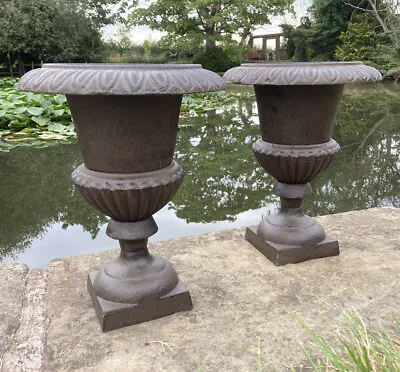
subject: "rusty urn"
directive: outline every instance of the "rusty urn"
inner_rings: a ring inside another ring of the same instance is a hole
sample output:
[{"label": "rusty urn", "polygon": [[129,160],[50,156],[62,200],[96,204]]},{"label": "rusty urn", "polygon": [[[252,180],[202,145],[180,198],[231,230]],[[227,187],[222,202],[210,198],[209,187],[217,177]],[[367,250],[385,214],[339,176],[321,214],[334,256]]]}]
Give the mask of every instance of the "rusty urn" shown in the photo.
[{"label": "rusty urn", "polygon": [[109,237],[119,240],[121,251],[119,257],[88,275],[88,287],[102,330],[107,331],[165,316],[193,308],[190,295],[171,264],[165,259],[150,255],[147,246],[148,238],[157,232],[157,226],[152,216],[170,201],[182,183],[184,173],[180,166],[173,160],[182,94],[222,90],[225,86],[223,80],[216,74],[196,65],[46,64],[40,69],[35,69],[23,76],[20,82],[20,89],[34,92],[66,94],[71,110],[84,163],[73,172],[72,179],[76,188],[93,207],[110,217],[106,232]]},{"label": "rusty urn", "polygon": [[357,62],[325,62],[320,63],[287,63],[245,64],[227,71],[224,76],[225,83],[254,85],[259,116],[261,138],[253,144],[253,151],[260,165],[277,180],[273,189],[274,194],[280,197],[280,211],[263,219],[258,226],[248,227],[246,231],[246,239],[277,266],[318,258],[339,255],[339,245],[336,239],[327,235],[322,225],[302,212],[301,206],[303,198],[311,194],[310,182],[323,172],[331,165],[340,149],[339,144],[331,137],[343,91],[344,84],[381,81],[381,74],[373,68]]}]

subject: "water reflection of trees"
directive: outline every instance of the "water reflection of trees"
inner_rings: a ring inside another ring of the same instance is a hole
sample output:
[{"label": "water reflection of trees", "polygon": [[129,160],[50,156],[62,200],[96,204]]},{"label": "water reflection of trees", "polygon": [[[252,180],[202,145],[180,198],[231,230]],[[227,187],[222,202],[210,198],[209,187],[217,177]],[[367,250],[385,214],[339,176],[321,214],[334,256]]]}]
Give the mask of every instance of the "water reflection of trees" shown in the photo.
[{"label": "water reflection of trees", "polygon": [[0,258],[23,250],[30,245],[32,240],[41,236],[53,224],[58,222],[63,224],[63,228],[73,225],[80,225],[94,237],[96,236],[100,225],[105,222],[105,217],[98,214],[78,195],[74,191],[71,180],[71,171],[82,161],[79,152],[77,145],[64,145],[43,149],[33,149],[23,148],[15,150],[7,154],[0,154],[0,224],[1,228],[0,241]]},{"label": "water reflection of trees", "polygon": [[316,215],[335,213],[381,206],[391,206],[400,207],[400,160],[400,96],[388,93],[381,94],[369,94],[358,96],[346,95],[343,100],[338,120],[334,132],[334,138],[340,143],[342,150],[333,166],[313,182],[314,196],[306,201],[305,206],[310,213]]},{"label": "water reflection of trees", "polygon": [[[269,202],[277,200],[270,194],[274,180],[267,175],[256,162],[251,150],[251,145],[258,136],[258,127],[252,117],[252,102],[247,101],[229,108],[220,113],[211,112],[206,116],[182,120],[183,127],[178,138],[179,160],[187,174],[184,184],[173,201],[173,207],[179,217],[191,222],[210,222],[222,220],[234,220],[238,213],[251,209],[256,209]],[[399,96],[391,91],[344,96],[333,137],[340,143],[342,150],[335,163],[312,184],[314,192],[313,196],[305,200],[304,207],[309,214],[318,215],[390,205],[399,207],[399,131],[400,107]]]},{"label": "water reflection of trees", "polygon": [[255,209],[274,199],[271,192],[274,180],[269,176],[257,165],[251,149],[252,144],[259,135],[258,125],[254,123],[251,117],[254,105],[253,101],[241,101],[236,105],[228,107],[220,112],[210,111],[205,115],[193,118],[182,118],[181,123],[181,129],[178,135],[177,148],[178,152],[176,157],[186,172],[184,183],[173,200],[171,208],[175,210],[178,217],[182,218],[189,222],[210,222],[226,220],[234,220],[237,214],[246,210]]},{"label": "water reflection of trees", "polygon": [[[251,150],[251,144],[260,136],[253,101],[244,101],[220,111],[212,111],[205,115],[193,118],[182,118],[178,137],[176,157],[184,169],[187,175],[170,208],[176,211],[177,216],[189,222],[210,222],[235,219],[236,215],[246,210],[259,208],[278,199],[271,194],[274,179],[266,174],[257,163]],[[334,138],[341,144],[342,150],[334,165],[312,183],[314,195],[304,201],[305,210],[312,216],[387,205],[400,207],[399,184],[400,105],[398,93],[380,90],[379,94],[373,93],[344,96],[339,116],[334,132]],[[106,219],[74,192],[70,177],[71,172],[81,161],[78,147],[74,144],[42,149],[17,149],[8,154],[0,154],[0,258],[22,250],[29,246],[32,240],[39,237],[54,223],[62,223],[64,227],[80,225],[94,237]]]}]

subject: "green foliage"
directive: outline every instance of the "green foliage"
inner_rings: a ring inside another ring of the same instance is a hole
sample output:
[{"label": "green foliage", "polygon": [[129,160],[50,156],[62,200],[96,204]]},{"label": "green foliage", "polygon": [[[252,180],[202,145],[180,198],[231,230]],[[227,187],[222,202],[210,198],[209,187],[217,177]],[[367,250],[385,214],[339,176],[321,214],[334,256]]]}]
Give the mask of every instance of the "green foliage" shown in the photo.
[{"label": "green foliage", "polygon": [[199,54],[202,50],[201,44],[202,40],[189,39],[175,35],[170,34],[163,37],[157,41],[152,41],[146,40],[141,44],[137,44],[132,41],[128,34],[128,30],[122,30],[120,37],[116,40],[110,40],[105,43],[104,58],[107,62],[130,63],[190,63],[195,54]]},{"label": "green foliage", "polygon": [[348,26],[347,31],[342,33],[340,37],[341,45],[337,46],[336,51],[337,58],[342,61],[352,61],[357,60],[362,61],[377,68],[383,72],[400,65],[400,60],[397,49],[392,44],[389,38],[385,36],[382,32],[378,32],[379,29],[375,19],[365,14],[361,16],[353,17],[353,21]]},{"label": "green foliage", "polygon": [[353,20],[348,26],[347,31],[342,33],[340,37],[341,45],[336,47],[336,55],[340,61],[352,61],[356,60],[365,61],[371,60],[374,56],[375,52],[375,47],[379,41],[379,37],[373,27],[372,29],[369,19],[363,16],[359,21]]},{"label": "green foliage", "polygon": [[90,20],[93,25],[98,29],[105,25],[113,24],[119,21],[124,21],[123,15],[127,9],[130,2],[130,0],[62,0],[61,4],[65,7],[70,8],[74,8],[80,12],[84,13],[86,18]]},{"label": "green foliage", "polygon": [[195,0],[191,1],[183,0],[159,0],[153,1],[147,0],[134,7],[130,17],[131,24],[148,26],[152,29],[162,31],[184,37],[188,39],[205,41],[207,50],[215,47],[217,41],[232,40],[232,34],[239,34],[243,43],[258,25],[265,25],[270,23],[270,17],[281,15],[286,11],[291,9],[293,0],[250,0],[246,1],[238,0],[227,1],[223,0]]},{"label": "green foliage", "polygon": [[222,49],[224,50],[232,64],[232,66],[237,66],[241,64],[245,59],[246,53],[250,46],[242,44],[236,41],[229,41],[231,42],[226,42],[222,45]]},{"label": "green foliage", "polygon": [[129,35],[129,29],[125,28],[122,28],[118,39],[110,40],[105,43],[104,54],[103,59],[108,62],[115,63],[166,63],[170,54],[167,48],[158,41],[150,41],[146,40],[141,44],[137,44],[133,42]]},{"label": "green foliage", "polygon": [[392,39],[395,35],[396,27],[400,30],[400,25],[389,25],[393,33],[384,32],[380,20],[387,22],[394,19],[398,23],[398,17],[393,17],[386,2],[379,2],[379,13],[375,13],[369,1],[361,2],[357,0],[340,1],[334,0],[314,0],[309,10],[309,17],[302,18],[300,26],[296,27],[287,24],[281,26],[286,40],[289,58],[299,61],[319,61],[334,60],[349,61],[360,60],[384,72],[400,64],[399,48],[393,45]]},{"label": "green foliage", "polygon": [[[339,38],[342,32],[346,31],[349,22],[353,13],[354,9],[343,1],[331,0],[314,0],[310,9],[310,13],[312,21],[313,30],[312,41],[310,45],[311,51],[311,58],[316,58],[320,60],[335,60],[335,54],[336,46],[340,43]],[[349,0],[348,3],[358,5],[359,1],[357,0]]]},{"label": "green foliage", "polygon": [[198,54],[202,51],[203,47],[202,46],[203,40],[202,36],[191,32],[190,36],[183,36],[175,34],[168,34],[161,38],[161,39],[158,43],[162,50],[167,50],[169,55],[176,57],[178,59],[192,59],[194,55]]},{"label": "green foliage", "polygon": [[[296,28],[290,25],[282,25],[284,36],[287,41],[289,57],[298,61],[321,60],[335,60],[335,51],[337,46],[340,42],[339,37],[342,32],[346,31],[348,23],[353,12],[353,8],[342,1],[332,0],[314,0],[309,10],[309,16],[302,19],[300,25]],[[347,2],[355,4],[356,0],[350,0]]]},{"label": "green foliage", "polygon": [[99,25],[94,23],[86,14],[84,10],[66,0],[53,1],[49,0],[3,0],[0,4],[0,63],[7,65],[13,65],[19,59],[29,63],[33,61],[62,62],[85,62],[96,61],[102,45]]},{"label": "green foliage", "polygon": [[71,117],[71,113],[64,95],[36,94],[28,92],[22,92],[18,90],[18,80],[9,78],[4,78],[0,80],[0,152],[9,151],[16,147],[28,146],[37,147],[44,147],[59,143],[68,143],[74,140],[75,136],[74,127]]},{"label": "green foliage", "polygon": [[339,372],[380,371],[395,372],[400,370],[400,319],[393,315],[393,323],[395,331],[395,336],[390,336],[386,331],[374,332],[367,329],[363,321],[358,314],[354,315],[346,311],[342,313],[346,328],[344,332],[333,331],[339,345],[339,347],[329,341],[318,333],[314,331],[303,322],[299,320],[302,325],[312,337],[314,340],[313,347],[323,353],[323,357],[317,360],[313,359],[308,351],[303,346],[303,350],[313,371],[341,371]]},{"label": "green foliage", "polygon": [[217,47],[210,50],[207,50],[198,55],[193,59],[193,63],[200,64],[206,69],[217,72],[224,72],[231,68],[236,66],[240,64],[240,62],[231,59],[227,52],[221,48]]},{"label": "green foliage", "polygon": [[312,44],[313,31],[311,30],[308,18],[303,18],[300,26],[296,28],[291,25],[285,24],[281,25],[281,26],[286,43],[288,54],[289,59],[293,59],[296,61],[309,61],[311,52],[310,47]]}]

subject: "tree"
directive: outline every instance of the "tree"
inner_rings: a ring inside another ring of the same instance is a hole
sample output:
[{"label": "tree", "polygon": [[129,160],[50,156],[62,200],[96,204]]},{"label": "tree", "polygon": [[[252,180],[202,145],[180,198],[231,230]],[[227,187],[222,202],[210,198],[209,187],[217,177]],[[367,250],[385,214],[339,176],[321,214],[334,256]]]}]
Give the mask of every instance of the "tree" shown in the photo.
[{"label": "tree", "polygon": [[370,61],[373,59],[376,52],[376,47],[379,42],[379,35],[375,32],[375,28],[371,26],[371,22],[365,17],[355,17],[348,27],[347,31],[340,36],[341,45],[338,46],[336,50],[336,54],[339,60],[344,61],[352,61],[356,60],[365,61]]},{"label": "tree", "polygon": [[54,1],[50,0],[2,0],[0,7],[0,62],[7,62],[11,65],[20,60],[27,60],[27,62],[44,60],[51,62],[64,62],[89,61],[93,60],[101,45],[101,37],[98,24],[91,20],[84,11],[74,6],[67,0]]},{"label": "tree", "polygon": [[336,53],[337,58],[342,61],[352,61],[357,60],[362,61],[377,68],[382,72],[386,72],[392,68],[398,66],[400,62],[397,48],[393,48],[393,45],[388,35],[382,32],[378,23],[371,13],[362,13],[352,17],[352,21],[349,25],[347,31],[341,34],[340,38],[341,44],[337,46]]},{"label": "tree", "polygon": [[[339,37],[341,33],[346,31],[353,12],[353,10],[349,5],[337,0],[314,0],[310,10],[313,32],[311,49],[312,47],[312,58],[331,60],[335,60],[335,53],[336,47],[340,42]],[[352,0],[354,3],[360,0]]]},{"label": "tree", "polygon": [[135,6],[130,16],[130,22],[134,25],[146,25],[154,30],[158,30],[192,39],[199,39],[205,42],[206,50],[210,50],[216,47],[216,41],[231,40],[233,34],[238,34],[243,44],[258,25],[270,24],[270,17],[281,15],[292,9],[293,0],[174,0],[145,0],[144,6]]},{"label": "tree", "polygon": [[300,25],[297,27],[287,24],[281,25],[283,35],[286,40],[286,46],[288,53],[288,58],[293,58],[297,61],[308,61],[310,58],[310,53],[314,31],[311,27],[311,20],[307,17],[302,17]]},{"label": "tree", "polygon": [[362,1],[355,5],[353,3],[342,0],[344,4],[345,4],[356,10],[358,10],[373,16],[376,20],[385,35],[390,38],[391,42],[395,47],[399,47],[400,39],[400,19],[398,14],[400,9],[400,0],[366,0]]},{"label": "tree", "polygon": [[[297,60],[336,60],[338,56],[335,52],[339,51],[340,60],[350,60],[341,51],[342,42],[347,42],[345,49],[358,60],[363,58],[351,52],[350,44],[356,49],[360,49],[356,39],[365,44],[365,49],[370,47],[376,50],[377,45],[384,48],[380,51],[391,58],[385,45],[391,40],[393,45],[397,48],[397,43],[400,39],[400,21],[396,13],[399,0],[315,0],[309,10],[309,16],[304,18],[300,25],[296,28],[290,25],[282,25],[290,56]],[[368,47],[368,39],[367,35],[373,36]],[[360,15],[365,15],[361,22]],[[347,36],[341,36],[348,32]]]},{"label": "tree", "polygon": [[[311,59],[322,60],[334,60],[336,47],[340,42],[339,37],[341,33],[346,31],[349,20],[350,21],[353,10],[350,6],[339,0],[314,0],[311,7],[308,10],[308,16],[302,18],[300,26],[295,28],[290,25],[281,25],[289,48],[289,56],[300,61],[306,61]],[[356,2],[360,0],[348,0]]]},{"label": "tree", "polygon": [[99,28],[105,25],[113,24],[117,21],[123,20],[123,15],[127,8],[128,4],[128,0],[62,0],[63,6],[64,6],[70,9],[75,9],[80,12],[83,12],[86,18],[87,18],[98,28]]}]

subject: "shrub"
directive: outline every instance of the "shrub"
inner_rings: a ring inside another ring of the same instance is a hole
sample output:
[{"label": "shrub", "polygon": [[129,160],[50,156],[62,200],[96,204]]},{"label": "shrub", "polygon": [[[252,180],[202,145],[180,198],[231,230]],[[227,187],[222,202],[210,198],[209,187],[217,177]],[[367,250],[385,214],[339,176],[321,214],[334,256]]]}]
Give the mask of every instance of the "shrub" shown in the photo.
[{"label": "shrub", "polygon": [[199,54],[193,59],[193,63],[201,64],[204,68],[216,72],[224,72],[231,68],[241,64],[236,61],[231,59],[228,53],[221,48],[217,47],[207,51],[203,52]]}]

